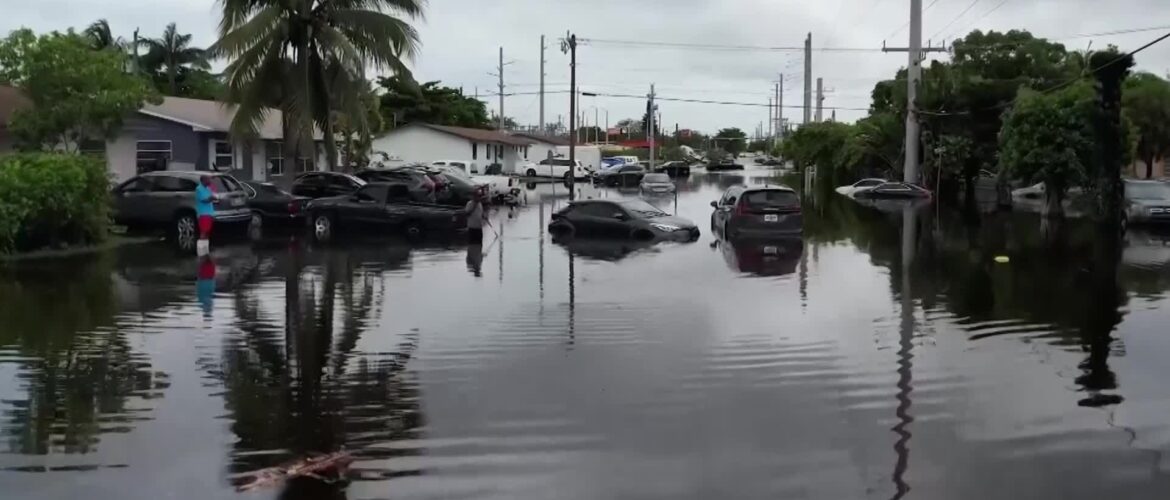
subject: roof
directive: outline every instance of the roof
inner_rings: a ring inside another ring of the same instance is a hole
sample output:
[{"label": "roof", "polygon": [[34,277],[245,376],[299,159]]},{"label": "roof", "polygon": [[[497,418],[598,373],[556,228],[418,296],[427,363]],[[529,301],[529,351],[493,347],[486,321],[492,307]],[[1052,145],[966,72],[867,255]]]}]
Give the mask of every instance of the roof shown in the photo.
[{"label": "roof", "polygon": [[13,114],[19,110],[31,108],[32,104],[31,100],[18,88],[4,85],[0,85],[0,128],[6,128],[9,123]]},{"label": "roof", "polygon": [[[438,125],[418,122],[414,122],[407,126],[418,126],[460,137],[466,139],[479,142],[493,143],[497,143],[515,146],[527,146],[532,144],[532,141],[494,130]],[[391,134],[400,129],[388,131],[387,135]]]},{"label": "roof", "polygon": [[174,177],[195,179],[197,180],[204,176],[225,176],[229,174],[219,172],[209,171],[170,170],[164,170],[160,171],[151,171],[140,174],[145,177]]},{"label": "roof", "polygon": [[538,142],[557,146],[569,146],[569,141],[567,139],[539,134],[518,132],[511,135],[523,138]]},{"label": "roof", "polygon": [[[218,101],[194,99],[168,96],[163,98],[163,102],[159,104],[146,104],[139,112],[147,115],[165,119],[190,126],[197,131],[229,132],[235,113],[236,105]],[[258,129],[261,139],[283,139],[281,123],[282,113],[278,110],[268,108]],[[314,130],[314,138],[321,139],[320,131]]]}]

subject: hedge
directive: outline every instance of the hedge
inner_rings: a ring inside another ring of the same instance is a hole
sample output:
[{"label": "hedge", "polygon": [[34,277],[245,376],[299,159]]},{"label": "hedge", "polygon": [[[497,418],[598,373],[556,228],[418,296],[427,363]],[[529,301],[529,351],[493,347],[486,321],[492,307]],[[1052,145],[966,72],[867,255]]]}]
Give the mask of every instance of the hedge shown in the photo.
[{"label": "hedge", "polygon": [[99,243],[107,236],[109,200],[108,196],[109,182],[104,162],[96,158],[73,154],[51,153],[23,153],[0,156],[0,254]]}]

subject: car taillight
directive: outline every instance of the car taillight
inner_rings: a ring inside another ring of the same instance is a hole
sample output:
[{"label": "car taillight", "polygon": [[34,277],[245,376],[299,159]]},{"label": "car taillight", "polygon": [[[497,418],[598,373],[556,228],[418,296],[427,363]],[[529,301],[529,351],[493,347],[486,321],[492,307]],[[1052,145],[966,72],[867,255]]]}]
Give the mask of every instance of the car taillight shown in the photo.
[{"label": "car taillight", "polygon": [[289,202],[287,206],[289,214],[293,214],[298,213],[300,206],[299,202],[294,200]]},{"label": "car taillight", "polygon": [[741,200],[735,205],[735,215],[740,216],[747,215],[747,207],[745,203]]}]

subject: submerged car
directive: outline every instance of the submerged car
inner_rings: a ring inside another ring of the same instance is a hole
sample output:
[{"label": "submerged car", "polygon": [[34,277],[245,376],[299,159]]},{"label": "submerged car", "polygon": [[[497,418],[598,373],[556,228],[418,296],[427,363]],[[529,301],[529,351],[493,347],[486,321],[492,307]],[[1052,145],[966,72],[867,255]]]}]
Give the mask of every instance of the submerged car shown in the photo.
[{"label": "submerged car", "polygon": [[665,194],[674,193],[676,189],[675,185],[668,174],[664,173],[648,173],[643,176],[639,188],[642,194]]},{"label": "submerged car", "polygon": [[655,166],[653,170],[656,172],[664,173],[672,177],[688,177],[690,174],[690,167],[688,163],[684,161],[669,161]]},{"label": "submerged car", "polygon": [[712,207],[711,224],[712,231],[729,238],[752,235],[764,236],[799,235],[803,230],[803,218],[799,195],[792,189],[786,186],[760,185],[762,186],[734,186],[728,189],[719,200],[711,202]]},{"label": "submerged car", "polygon": [[1170,185],[1159,181],[1149,180],[1125,180],[1124,190],[1125,210],[1123,216],[1126,223],[1130,224],[1153,223],[1170,223]]},{"label": "submerged car", "polygon": [[366,234],[376,235],[389,231],[400,230],[410,236],[417,236],[434,231],[453,231],[463,229],[466,224],[466,216],[462,208],[432,203],[415,202],[406,184],[372,183],[364,186],[352,194],[313,200],[306,205],[312,236],[320,242],[332,240],[340,231],[364,228]]},{"label": "submerged car", "polygon": [[609,169],[600,173],[596,176],[595,181],[605,186],[615,187],[624,186],[634,187],[638,186],[646,172],[645,168],[637,164],[627,164],[622,166]]},{"label": "submerged car", "polygon": [[642,200],[635,199],[613,200],[587,200],[572,202],[564,208],[553,214],[548,227],[550,233],[560,236],[590,236],[637,239],[641,240],[660,239],[673,239],[691,241],[697,240],[700,234],[699,229],[692,221],[678,216],[673,216]]},{"label": "submerged car", "polygon": [[[271,183],[252,181],[244,181],[243,186],[248,195],[248,204],[254,214],[260,216],[260,223],[295,224],[302,222],[304,214],[303,209],[309,198],[296,196],[283,190],[277,186]],[[256,226],[258,221],[253,220],[253,226]]]},{"label": "submerged car", "polygon": [[864,178],[850,185],[840,186],[835,189],[837,193],[848,196],[861,189],[875,187],[888,182],[886,179],[874,178]]},{"label": "submerged car", "polygon": [[879,199],[928,199],[932,197],[932,193],[928,190],[914,184],[902,182],[885,182],[874,186],[855,189],[851,194],[854,198]]}]

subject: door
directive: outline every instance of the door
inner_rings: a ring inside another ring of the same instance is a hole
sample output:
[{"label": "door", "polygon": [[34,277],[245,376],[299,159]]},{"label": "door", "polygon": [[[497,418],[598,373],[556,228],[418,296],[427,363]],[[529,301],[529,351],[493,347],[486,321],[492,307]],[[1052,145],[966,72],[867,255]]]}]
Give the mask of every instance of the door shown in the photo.
[{"label": "door", "polygon": [[577,210],[578,217],[576,223],[578,230],[582,230],[589,235],[606,237],[619,236],[625,236],[625,222],[617,216],[626,213],[616,205],[607,202],[585,203]]},{"label": "door", "polygon": [[148,212],[149,200],[148,196],[153,189],[153,183],[149,177],[135,177],[116,188],[113,193],[113,216],[115,223],[123,225],[131,225],[145,223]]},{"label": "door", "polygon": [[360,186],[347,176],[338,175],[327,176],[327,180],[323,187],[324,196],[340,196],[350,194],[356,191]]},{"label": "door", "polygon": [[352,219],[363,224],[386,224],[386,207],[387,185],[370,185],[362,188],[353,194],[347,205]]},{"label": "door", "polygon": [[715,212],[715,222],[717,230],[722,231],[728,221],[737,199],[738,192],[734,190],[728,190],[719,202]]},{"label": "door", "polygon": [[293,195],[302,196],[312,198],[320,198],[322,195],[322,183],[324,180],[321,175],[315,174],[305,174],[296,179],[293,186]]}]

